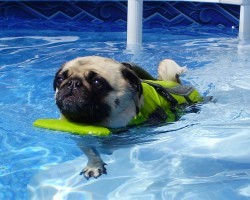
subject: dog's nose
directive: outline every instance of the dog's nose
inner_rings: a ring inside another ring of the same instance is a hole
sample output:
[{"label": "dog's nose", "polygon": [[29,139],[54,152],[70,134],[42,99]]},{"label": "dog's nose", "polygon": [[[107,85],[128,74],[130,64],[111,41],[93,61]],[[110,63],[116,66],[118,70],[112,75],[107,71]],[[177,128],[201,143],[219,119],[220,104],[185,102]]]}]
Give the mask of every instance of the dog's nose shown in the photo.
[{"label": "dog's nose", "polygon": [[82,82],[78,79],[73,79],[69,81],[68,84],[68,88],[71,89],[75,89],[80,87],[81,85],[82,87]]}]

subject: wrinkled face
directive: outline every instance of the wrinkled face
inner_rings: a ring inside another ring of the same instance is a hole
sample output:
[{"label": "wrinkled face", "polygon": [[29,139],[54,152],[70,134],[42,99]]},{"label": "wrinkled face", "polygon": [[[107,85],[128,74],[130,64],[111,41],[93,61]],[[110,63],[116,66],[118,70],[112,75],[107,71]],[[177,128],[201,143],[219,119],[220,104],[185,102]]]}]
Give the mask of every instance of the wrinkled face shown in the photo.
[{"label": "wrinkled face", "polygon": [[[142,92],[140,80],[138,78],[129,68],[113,60],[106,58],[95,56],[89,56],[87,57],[83,57],[77,58],[66,63],[57,73],[54,80],[54,88],[56,92],[55,97],[57,106],[58,106],[63,116],[72,121],[93,124],[101,125],[109,127],[120,127],[126,125],[137,113],[140,97]],[[124,119],[119,119],[119,117]]]}]

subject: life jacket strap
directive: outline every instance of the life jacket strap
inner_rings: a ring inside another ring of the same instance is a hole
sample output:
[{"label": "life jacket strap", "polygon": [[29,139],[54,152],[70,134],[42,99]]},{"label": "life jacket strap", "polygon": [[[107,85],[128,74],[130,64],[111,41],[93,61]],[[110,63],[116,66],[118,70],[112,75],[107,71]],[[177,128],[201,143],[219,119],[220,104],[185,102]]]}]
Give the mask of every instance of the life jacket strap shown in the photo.
[{"label": "life jacket strap", "polygon": [[187,103],[191,104],[193,103],[189,97],[190,94],[194,91],[194,87],[190,86],[182,85],[178,85],[171,88],[167,88],[162,86],[162,85],[155,83],[154,83],[150,81],[142,80],[142,82],[146,83],[153,87],[157,92],[169,102],[171,103],[174,108],[178,103],[178,102],[171,94],[181,95],[182,96],[186,99]]},{"label": "life jacket strap", "polygon": [[167,89],[170,93],[183,96],[189,104],[192,104],[193,103],[191,99],[190,100],[189,95],[194,91],[194,87],[185,85],[178,85],[172,88],[166,88],[166,91]]},{"label": "life jacket strap", "polygon": [[141,81],[153,87],[157,92],[157,93],[167,100],[169,102],[170,102],[173,107],[177,105],[178,103],[178,102],[170,93],[167,88],[164,87],[159,84],[148,81],[143,80]]}]

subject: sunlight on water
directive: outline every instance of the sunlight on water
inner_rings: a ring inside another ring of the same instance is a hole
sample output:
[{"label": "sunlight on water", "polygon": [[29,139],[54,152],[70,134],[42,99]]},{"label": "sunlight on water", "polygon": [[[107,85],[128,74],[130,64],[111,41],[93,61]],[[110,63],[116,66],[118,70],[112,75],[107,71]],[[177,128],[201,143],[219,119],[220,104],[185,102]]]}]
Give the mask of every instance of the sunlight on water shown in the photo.
[{"label": "sunlight on water", "polygon": [[[0,39],[0,52],[3,56],[0,61],[0,86],[2,94],[0,98],[0,130],[1,148],[0,175],[0,199],[122,199],[200,199],[204,200],[217,199],[250,199],[250,137],[249,133],[250,125],[249,96],[250,84],[250,50],[247,46],[240,46],[235,35],[198,33],[194,35],[181,33],[160,35],[147,33],[142,52],[136,56],[125,50],[124,36],[114,32],[113,38],[119,38],[119,41],[107,40],[110,35],[101,35],[93,33],[92,37],[85,37],[85,33],[69,33],[58,36],[50,32],[30,33],[25,36],[12,36],[10,32]],[[158,127],[148,127],[134,128],[123,134],[115,135],[105,139],[101,139],[89,137],[82,138],[64,133],[42,130],[32,127],[32,122],[38,118],[56,118],[60,115],[54,103],[52,83],[55,72],[64,62],[76,56],[99,55],[113,58],[119,61],[132,61],[142,66],[156,76],[158,63],[165,58],[171,58],[175,60],[181,65],[187,65],[189,70],[182,78],[183,82],[194,85],[202,94],[215,97],[216,101],[201,105],[199,113],[187,113],[178,122]],[[85,180],[79,173],[87,163],[87,159],[75,143],[80,141],[95,146],[103,153],[102,157],[107,165],[108,175],[103,175],[97,179]]]}]

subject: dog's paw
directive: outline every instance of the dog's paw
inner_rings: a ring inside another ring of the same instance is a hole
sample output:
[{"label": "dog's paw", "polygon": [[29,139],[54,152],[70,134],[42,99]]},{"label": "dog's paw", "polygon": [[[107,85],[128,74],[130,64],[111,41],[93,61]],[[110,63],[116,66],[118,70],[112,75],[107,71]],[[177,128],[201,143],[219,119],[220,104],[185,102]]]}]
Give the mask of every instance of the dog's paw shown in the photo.
[{"label": "dog's paw", "polygon": [[105,167],[106,164],[102,162],[102,163],[97,164],[99,165],[88,165],[81,171],[80,175],[84,175],[85,178],[88,179],[92,177],[95,178],[97,178],[103,174],[107,174],[107,171]]}]

